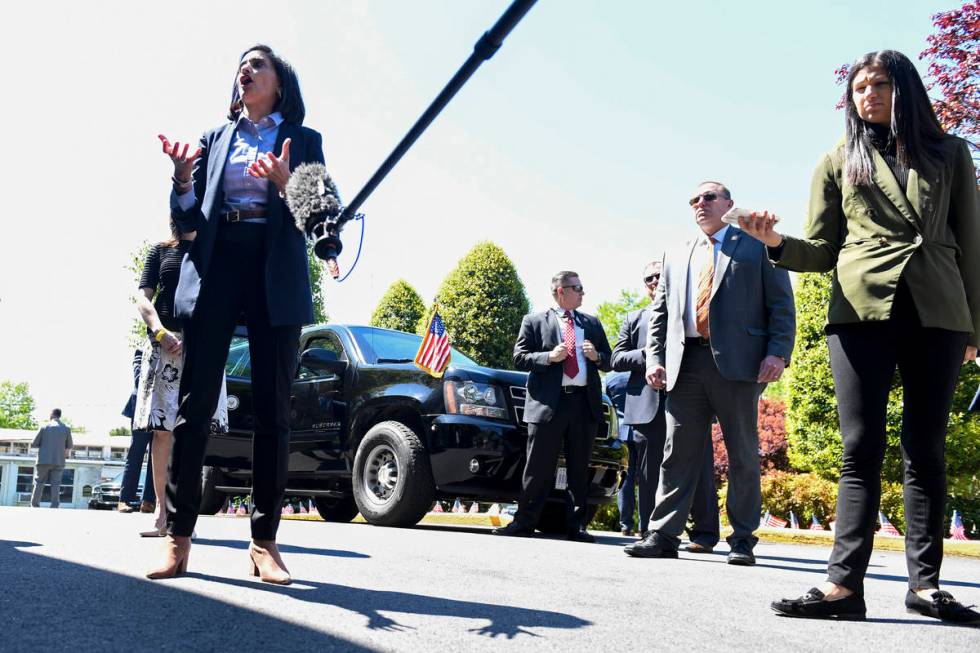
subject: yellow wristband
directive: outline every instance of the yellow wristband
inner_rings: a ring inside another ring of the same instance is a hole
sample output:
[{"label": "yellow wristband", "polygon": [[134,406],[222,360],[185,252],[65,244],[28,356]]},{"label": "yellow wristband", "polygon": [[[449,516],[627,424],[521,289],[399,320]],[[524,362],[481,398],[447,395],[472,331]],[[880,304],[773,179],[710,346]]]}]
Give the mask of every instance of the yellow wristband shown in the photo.
[{"label": "yellow wristband", "polygon": [[162,328],[155,334],[155,339],[158,343],[162,341],[162,338],[166,335],[170,333],[167,329],[163,328]]}]

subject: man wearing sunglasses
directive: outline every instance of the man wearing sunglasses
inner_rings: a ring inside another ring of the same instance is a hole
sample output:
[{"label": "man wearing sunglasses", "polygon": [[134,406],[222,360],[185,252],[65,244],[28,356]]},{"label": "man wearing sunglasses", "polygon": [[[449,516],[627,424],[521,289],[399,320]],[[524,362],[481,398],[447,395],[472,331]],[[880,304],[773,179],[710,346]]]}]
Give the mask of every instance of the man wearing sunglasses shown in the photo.
[{"label": "man wearing sunglasses", "polygon": [[574,541],[593,542],[594,538],[586,531],[588,511],[587,498],[589,481],[588,470],[593,444],[602,417],[601,382],[598,371],[610,371],[611,350],[600,322],[597,317],[576,311],[582,304],[584,290],[577,272],[561,271],[552,278],[551,287],[556,306],[524,317],[514,349],[514,364],[516,369],[529,372],[523,419],[528,423],[527,459],[523,475],[522,490],[514,520],[507,527],[495,529],[494,535],[532,536],[555,480],[558,457],[564,443],[566,468],[567,538]]},{"label": "man wearing sunglasses", "polygon": [[683,247],[667,254],[660,283],[652,305],[646,348],[646,379],[654,388],[666,390],[666,445],[648,538],[625,549],[633,557],[677,558],[679,539],[690,511],[705,451],[710,444],[711,424],[716,416],[722,430],[729,460],[729,486],[725,508],[734,532],[728,537],[730,565],[752,565],[761,509],[760,468],[758,452],[757,401],[766,383],[778,380],[789,360],[795,337],[795,308],[788,273],[772,265],[762,244],[720,219],[733,205],[730,192],[722,183],[703,182],[689,202],[700,233]]},{"label": "man wearing sunglasses", "polygon": [[[621,327],[617,342],[613,350],[611,363],[614,370],[630,373],[625,386],[625,400],[623,424],[629,427],[630,436],[626,443],[630,454],[628,475],[619,496],[620,519],[625,534],[632,524],[635,505],[637,509],[640,535],[645,538],[649,533],[648,524],[654,507],[666,437],[665,392],[654,388],[646,382],[646,348],[651,307],[629,312]],[[720,538],[718,509],[714,478],[713,450],[710,446],[705,449],[691,509],[692,527],[689,531],[690,542],[687,546],[688,551],[699,553],[710,553]],[[649,262],[643,271],[643,280],[649,300],[653,300],[662,274],[662,260]],[[634,482],[639,499],[633,500]]]}]

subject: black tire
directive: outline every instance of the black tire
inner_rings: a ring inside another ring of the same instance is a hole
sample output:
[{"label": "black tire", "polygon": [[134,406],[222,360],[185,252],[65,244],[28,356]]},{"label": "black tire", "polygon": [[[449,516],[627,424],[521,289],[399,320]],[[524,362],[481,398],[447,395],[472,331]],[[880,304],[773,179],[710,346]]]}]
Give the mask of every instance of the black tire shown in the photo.
[{"label": "black tire", "polygon": [[[541,514],[536,528],[542,532],[548,534],[565,534],[568,530],[567,516],[565,504],[562,502],[547,502]],[[598,510],[598,506],[594,505],[588,505],[587,514],[586,526],[591,522]]]},{"label": "black tire", "polygon": [[342,498],[335,498],[323,496],[316,496],[313,498],[319,514],[324,521],[331,522],[349,522],[358,514],[359,510],[353,496],[351,495]]},{"label": "black tire", "polygon": [[434,502],[435,488],[428,456],[421,439],[411,428],[397,421],[384,421],[372,427],[362,440],[355,455],[353,475],[353,491],[356,504],[364,519],[370,524],[403,527],[418,524]]},{"label": "black tire", "polygon": [[224,507],[226,499],[226,495],[215,487],[222,482],[223,475],[217,468],[210,466],[203,466],[201,479],[202,485],[201,500],[199,506],[198,514],[203,515],[215,515]]}]

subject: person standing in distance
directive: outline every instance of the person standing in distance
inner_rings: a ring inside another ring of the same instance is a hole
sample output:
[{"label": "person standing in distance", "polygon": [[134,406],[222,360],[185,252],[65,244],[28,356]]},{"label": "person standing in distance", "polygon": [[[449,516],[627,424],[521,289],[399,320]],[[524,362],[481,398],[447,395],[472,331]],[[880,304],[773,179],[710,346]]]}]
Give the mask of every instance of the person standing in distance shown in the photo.
[{"label": "person standing in distance", "polygon": [[276,543],[288,467],[291,386],[296,369],[300,327],[314,321],[305,236],[297,229],[284,199],[290,172],[303,162],[323,162],[322,136],[303,125],[305,109],[296,72],[267,45],[255,45],[238,57],[227,123],[205,133],[194,152],[160,135],[164,153],[173,161],[171,215],[181,233],[197,232],[197,237],[182,259],[173,315],[184,322],[184,358],[167,493],[169,530],[161,563],[146,574],[151,579],[174,577],[186,569],[201,496],[201,473],[212,417],[218,404],[227,353],[236,324],[243,315],[248,330],[254,400],[254,418],[250,562],[252,574],[269,583],[288,584],[291,579]]},{"label": "person standing in distance", "polygon": [[564,444],[567,475],[567,539],[591,543],[595,539],[586,531],[588,511],[587,497],[589,484],[588,469],[594,440],[602,418],[602,386],[599,371],[610,371],[611,351],[602,326],[596,317],[578,311],[584,296],[584,289],[577,272],[561,271],[552,278],[551,289],[556,306],[524,317],[513,354],[515,368],[528,372],[524,419],[528,424],[527,458],[517,513],[509,526],[493,530],[494,535],[532,536],[553,484],[559,452]]},{"label": "person standing in distance", "polygon": [[718,181],[702,182],[689,202],[701,235],[666,256],[661,284],[653,301],[647,344],[647,380],[654,388],[667,390],[667,438],[649,537],[624,549],[633,557],[676,558],[680,539],[691,506],[705,452],[711,445],[711,423],[716,415],[722,430],[730,465],[726,510],[734,531],[728,538],[730,565],[755,565],[753,552],[761,509],[761,481],[757,425],[758,399],[767,382],[778,380],[789,360],[795,339],[795,308],[788,272],[771,264],[763,245],[720,220],[733,205],[730,191]]},{"label": "person standing in distance", "polygon": [[62,411],[56,408],[51,411],[49,422],[40,429],[31,446],[39,449],[36,460],[34,484],[31,500],[31,507],[39,507],[44,485],[49,482],[51,489],[50,508],[58,508],[60,504],[60,487],[66,458],[70,456],[71,449],[73,445],[70,428],[61,421]]}]

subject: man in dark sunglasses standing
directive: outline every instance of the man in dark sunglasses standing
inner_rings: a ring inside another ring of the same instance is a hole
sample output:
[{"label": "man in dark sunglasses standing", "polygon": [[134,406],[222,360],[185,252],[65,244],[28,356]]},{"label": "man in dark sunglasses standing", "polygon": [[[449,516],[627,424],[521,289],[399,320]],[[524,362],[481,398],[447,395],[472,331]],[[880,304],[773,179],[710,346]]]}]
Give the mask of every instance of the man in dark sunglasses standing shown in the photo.
[{"label": "man in dark sunglasses standing", "polygon": [[[665,392],[654,388],[646,382],[646,349],[651,305],[628,313],[622,325],[612,356],[612,366],[615,371],[629,372],[629,378],[625,386],[625,402],[623,424],[630,427],[631,438],[626,442],[630,453],[629,474],[620,492],[619,502],[621,523],[625,530],[632,525],[634,480],[638,496],[636,504],[640,536],[645,538],[649,533],[649,520],[653,511],[666,438]],[[698,553],[710,553],[720,538],[718,505],[714,479],[713,450],[709,445],[705,450],[691,509],[693,528],[689,530],[690,541],[686,550]],[[649,262],[643,272],[643,280],[649,300],[653,301],[662,273],[662,260]]]},{"label": "man in dark sunglasses standing", "polygon": [[[582,304],[584,290],[577,272],[561,271],[552,278],[551,287],[556,306],[524,317],[514,349],[515,368],[529,372],[523,419],[528,423],[527,461],[524,469],[522,490],[514,520],[507,527],[495,529],[494,535],[532,536],[552,488],[565,490],[567,510],[567,539],[591,543],[595,540],[586,530],[588,515],[587,495],[589,483],[588,470],[593,444],[602,417],[601,382],[598,371],[610,371],[611,350],[600,322],[597,317],[576,311]],[[563,443],[565,454],[565,475],[555,469]]]},{"label": "man in dark sunglasses standing", "polygon": [[757,401],[766,383],[778,380],[789,360],[795,337],[795,307],[788,273],[770,263],[764,245],[721,220],[733,204],[729,190],[721,182],[703,182],[689,203],[701,234],[682,247],[666,255],[660,283],[652,305],[646,349],[646,379],[656,389],[666,389],[667,432],[665,453],[648,538],[626,547],[626,553],[635,557],[676,558],[679,540],[691,508],[706,447],[710,447],[711,422],[716,415],[721,427],[729,460],[729,485],[726,508],[734,533],[728,537],[730,565],[752,565],[761,509],[760,468],[758,452]]}]

